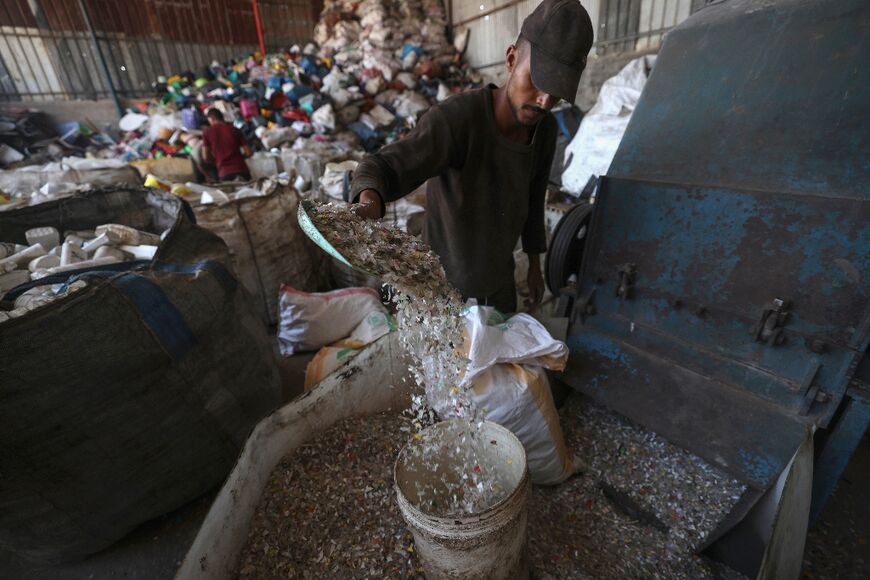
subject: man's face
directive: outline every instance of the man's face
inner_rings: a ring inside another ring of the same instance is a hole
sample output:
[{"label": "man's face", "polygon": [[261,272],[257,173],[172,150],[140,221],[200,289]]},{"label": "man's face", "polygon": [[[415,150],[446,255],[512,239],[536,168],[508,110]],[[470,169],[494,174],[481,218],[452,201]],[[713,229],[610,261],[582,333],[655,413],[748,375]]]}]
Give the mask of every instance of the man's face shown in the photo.
[{"label": "man's face", "polygon": [[530,63],[530,49],[527,45],[521,48],[509,47],[507,55],[507,61],[509,77],[507,83],[507,95],[509,104],[518,123],[527,126],[533,126],[539,122],[545,113],[549,111],[558,103],[559,99],[542,91],[536,87],[532,81]]},{"label": "man's face", "polygon": [[209,125],[213,126],[214,125],[219,122],[217,118],[215,117],[209,116],[207,118]]}]

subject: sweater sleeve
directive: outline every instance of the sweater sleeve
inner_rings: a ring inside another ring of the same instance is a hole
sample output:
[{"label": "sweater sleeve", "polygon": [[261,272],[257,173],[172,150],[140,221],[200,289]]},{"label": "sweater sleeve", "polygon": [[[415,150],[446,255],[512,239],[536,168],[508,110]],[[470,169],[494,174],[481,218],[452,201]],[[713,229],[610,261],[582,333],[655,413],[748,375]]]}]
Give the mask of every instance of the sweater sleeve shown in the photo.
[{"label": "sweater sleeve", "polygon": [[423,115],[414,129],[404,138],[384,147],[377,153],[365,157],[354,171],[351,187],[351,199],[356,203],[361,192],[366,189],[375,190],[384,202],[393,202],[410,193],[428,179],[444,172],[450,165],[455,153],[453,137],[445,114],[440,107],[436,106]]},{"label": "sweater sleeve", "polygon": [[528,213],[521,239],[524,252],[528,254],[541,254],[547,251],[545,221],[545,200],[551,165],[553,161],[555,152],[555,131],[548,131],[545,141],[546,145],[543,147],[530,188]]}]

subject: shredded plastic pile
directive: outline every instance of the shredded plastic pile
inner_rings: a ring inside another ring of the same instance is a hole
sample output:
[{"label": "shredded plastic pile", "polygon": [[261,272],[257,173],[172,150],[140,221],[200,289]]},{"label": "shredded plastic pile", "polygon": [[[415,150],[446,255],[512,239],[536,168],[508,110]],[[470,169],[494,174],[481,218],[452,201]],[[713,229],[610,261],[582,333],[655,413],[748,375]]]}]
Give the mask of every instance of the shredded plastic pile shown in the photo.
[{"label": "shredded plastic pile", "polygon": [[589,465],[586,472],[554,487],[534,487],[529,514],[529,549],[538,577],[545,579],[586,577],[601,578],[738,578],[740,574],[693,553],[738,501],[746,486],[700,458],[669,443],[661,437],[578,395],[572,395],[560,411],[560,420],[567,443]]},{"label": "shredded plastic pile", "polygon": [[393,413],[344,420],[282,460],[273,473],[265,489],[240,560],[239,578],[423,578],[415,554],[411,533],[405,526],[395,501],[392,483],[393,462],[404,440],[396,435],[408,421]]},{"label": "shredded plastic pile", "polygon": [[[582,578],[740,578],[737,573],[693,553],[742,494],[744,487],[713,466],[576,394],[570,398],[559,414],[569,445],[583,451],[589,470],[556,487],[534,487],[529,506],[528,541],[533,577],[545,579]],[[409,420],[393,413],[344,420],[285,458],[273,472],[256,513],[240,565],[239,578],[375,578],[422,577],[412,537],[401,516],[394,497],[392,467],[404,439],[395,435]],[[624,505],[628,496],[637,513],[629,514]]]}]

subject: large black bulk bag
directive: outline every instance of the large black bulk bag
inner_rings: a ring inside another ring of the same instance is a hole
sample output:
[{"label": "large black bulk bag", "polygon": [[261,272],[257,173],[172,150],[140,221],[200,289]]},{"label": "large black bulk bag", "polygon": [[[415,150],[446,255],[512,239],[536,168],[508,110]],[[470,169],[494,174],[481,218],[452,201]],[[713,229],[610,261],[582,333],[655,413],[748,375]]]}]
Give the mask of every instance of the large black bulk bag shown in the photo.
[{"label": "large black bulk bag", "polygon": [[171,227],[152,262],[114,265],[103,270],[63,274],[87,280],[86,288],[0,325],[0,547],[40,561],[58,561],[90,554],[113,543],[141,523],[172,510],[219,484],[230,471],[252,426],[280,403],[279,377],[266,332],[250,304],[250,298],[227,268],[227,246],[215,235],[195,225],[188,207],[176,197],[142,189],[110,189],[0,213],[0,240],[23,242],[25,229],[50,224],[61,230],[91,229],[104,222],[120,223],[156,233]]}]

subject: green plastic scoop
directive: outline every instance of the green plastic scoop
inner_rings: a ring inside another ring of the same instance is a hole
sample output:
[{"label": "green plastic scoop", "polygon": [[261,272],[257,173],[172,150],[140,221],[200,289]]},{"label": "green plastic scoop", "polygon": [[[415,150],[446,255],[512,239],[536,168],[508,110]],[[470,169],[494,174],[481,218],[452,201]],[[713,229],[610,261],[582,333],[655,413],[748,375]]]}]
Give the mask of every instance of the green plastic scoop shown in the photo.
[{"label": "green plastic scoop", "polygon": [[298,222],[303,231],[313,242],[330,255],[342,263],[353,269],[368,275],[372,275],[370,272],[353,264],[336,249],[323,235],[317,228],[308,213],[314,204],[309,200],[301,200],[298,206],[297,217],[298,215]]}]

